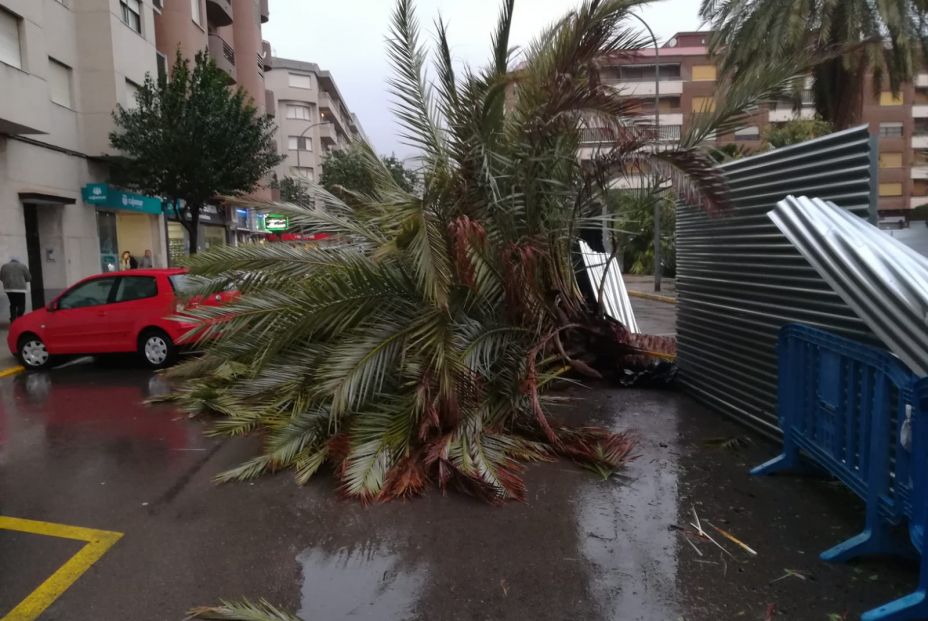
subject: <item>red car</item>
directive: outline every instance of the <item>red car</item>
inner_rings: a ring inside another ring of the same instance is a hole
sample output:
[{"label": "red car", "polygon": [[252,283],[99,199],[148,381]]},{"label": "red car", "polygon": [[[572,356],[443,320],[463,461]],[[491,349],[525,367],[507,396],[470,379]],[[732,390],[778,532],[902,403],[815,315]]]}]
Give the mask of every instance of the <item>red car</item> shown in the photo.
[{"label": "red car", "polygon": [[[27,369],[41,369],[51,364],[56,356],[92,355],[137,352],[150,367],[159,368],[169,365],[175,358],[178,348],[186,343],[183,338],[193,325],[169,319],[185,309],[177,295],[185,288],[185,269],[142,269],[113,273],[106,273],[86,278],[66,290],[44,308],[33,311],[15,320],[11,326],[7,338],[9,349]],[[207,301],[200,300],[190,303],[220,303],[233,294],[223,293]]]}]

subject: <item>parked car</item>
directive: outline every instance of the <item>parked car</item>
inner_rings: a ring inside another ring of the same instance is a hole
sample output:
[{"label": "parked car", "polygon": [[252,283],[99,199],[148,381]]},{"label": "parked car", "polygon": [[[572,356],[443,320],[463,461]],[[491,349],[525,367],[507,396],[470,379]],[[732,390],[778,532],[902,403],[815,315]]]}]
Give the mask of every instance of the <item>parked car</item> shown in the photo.
[{"label": "parked car", "polygon": [[184,304],[179,296],[187,286],[185,269],[139,269],[117,273],[107,273],[89,277],[68,288],[44,308],[35,310],[15,320],[8,330],[7,342],[10,350],[28,370],[45,368],[61,356],[96,355],[137,352],[144,362],[152,368],[162,368],[172,363],[180,348],[190,344],[185,337],[194,324],[171,319],[191,306],[222,303],[236,294],[230,290],[204,300],[196,298]]}]

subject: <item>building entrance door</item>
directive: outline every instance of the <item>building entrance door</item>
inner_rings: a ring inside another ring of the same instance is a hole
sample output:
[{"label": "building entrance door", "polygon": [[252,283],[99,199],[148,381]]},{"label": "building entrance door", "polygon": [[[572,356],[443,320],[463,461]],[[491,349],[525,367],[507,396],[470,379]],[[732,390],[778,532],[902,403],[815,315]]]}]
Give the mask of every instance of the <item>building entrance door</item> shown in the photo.
[{"label": "building entrance door", "polygon": [[45,304],[44,285],[42,254],[38,220],[38,208],[31,204],[23,204],[27,249],[27,261],[31,276],[31,297],[32,309],[42,308]]}]

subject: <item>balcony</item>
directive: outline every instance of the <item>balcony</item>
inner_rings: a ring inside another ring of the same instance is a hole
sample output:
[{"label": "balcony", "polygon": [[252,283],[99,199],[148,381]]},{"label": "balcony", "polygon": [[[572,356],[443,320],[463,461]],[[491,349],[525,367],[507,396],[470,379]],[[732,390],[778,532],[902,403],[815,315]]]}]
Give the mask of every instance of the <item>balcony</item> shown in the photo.
[{"label": "balcony", "polygon": [[234,82],[236,78],[235,63],[235,53],[233,48],[221,37],[216,33],[210,33],[208,37],[208,48],[209,54],[219,68],[226,72]]},{"label": "balcony", "polygon": [[276,117],[276,100],[274,92],[271,90],[265,90],[265,107],[267,116],[272,117]]},{"label": "balcony", "polygon": [[913,118],[928,118],[928,105],[922,104],[918,105],[912,105],[912,114]]},{"label": "balcony", "polygon": [[0,95],[0,133],[17,134],[42,134],[50,132],[50,110],[48,86],[43,79],[0,62],[0,81],[4,93],[15,93],[16,96]]},{"label": "balcony", "polygon": [[928,149],[928,134],[917,134],[912,137],[911,144],[912,148],[917,149]]},{"label": "balcony", "polygon": [[[619,91],[620,95],[636,97],[645,96],[655,96],[655,82],[652,78],[651,80],[633,81],[620,81],[610,83],[610,86]],[[677,96],[682,95],[683,89],[683,81],[678,79],[673,80],[661,80],[659,84],[660,96]]]},{"label": "balcony", "polygon": [[914,180],[928,180],[928,165],[914,165],[911,169],[911,178]]},{"label": "balcony", "polygon": [[271,45],[268,41],[264,40],[262,43],[262,54],[264,70],[266,71],[272,68],[271,62],[272,56],[272,52]]},{"label": "balcony", "polygon": [[810,107],[803,107],[798,113],[794,110],[786,108],[769,109],[769,122],[774,123],[785,122],[798,119],[809,120],[815,118],[815,109]]},{"label": "balcony", "polygon": [[233,10],[230,0],[206,0],[206,5],[207,17],[210,24],[218,27],[227,26],[233,23]]},{"label": "balcony", "polygon": [[916,75],[915,84],[916,88],[928,88],[928,72],[923,72]]},{"label": "balcony", "polygon": [[260,0],[260,15],[261,23],[263,24],[269,22],[269,0]]},{"label": "balcony", "polygon": [[319,137],[321,142],[324,147],[330,147],[336,145],[338,142],[337,131],[335,127],[332,123],[325,123],[318,126]]}]

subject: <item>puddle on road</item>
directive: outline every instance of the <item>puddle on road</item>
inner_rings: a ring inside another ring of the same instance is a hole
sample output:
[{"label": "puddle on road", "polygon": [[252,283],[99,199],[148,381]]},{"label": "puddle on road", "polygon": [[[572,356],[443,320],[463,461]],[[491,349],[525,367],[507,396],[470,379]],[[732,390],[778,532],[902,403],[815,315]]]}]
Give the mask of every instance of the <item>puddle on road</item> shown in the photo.
[{"label": "puddle on road", "polygon": [[426,580],[425,568],[403,566],[399,558],[382,545],[369,542],[357,547],[343,548],[332,555],[318,548],[308,548],[296,557],[302,567],[303,579],[299,616],[304,619],[401,620],[415,618],[414,609]]},{"label": "puddle on road", "polygon": [[[583,553],[590,565],[589,588],[600,609],[603,619],[621,619],[625,621],[645,621],[680,618],[681,611],[677,589],[679,547],[676,536],[668,527],[679,520],[679,470],[675,447],[658,444],[645,432],[636,450],[638,458],[630,463],[625,476],[606,482],[586,482],[579,498],[577,527]],[[662,437],[669,440],[677,437],[676,416],[656,415]],[[640,428],[655,424],[654,420],[641,422]]]}]

